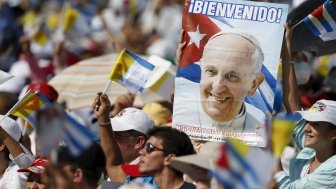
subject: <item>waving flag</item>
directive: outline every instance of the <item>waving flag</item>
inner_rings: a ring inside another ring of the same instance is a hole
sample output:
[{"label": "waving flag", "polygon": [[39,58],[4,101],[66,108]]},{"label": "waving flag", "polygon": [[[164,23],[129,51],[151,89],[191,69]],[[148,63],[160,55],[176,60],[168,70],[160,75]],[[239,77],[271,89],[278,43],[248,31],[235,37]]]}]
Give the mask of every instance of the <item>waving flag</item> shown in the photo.
[{"label": "waving flag", "polygon": [[132,16],[136,16],[136,14],[140,13],[146,6],[146,1],[142,0],[129,0],[124,2],[128,7],[128,9],[130,13]]},{"label": "waving flag", "polygon": [[215,167],[213,173],[219,182],[221,184],[227,189],[241,189],[260,188],[264,188],[271,178],[271,174],[276,163],[275,159],[270,152],[257,147],[250,147],[246,145],[242,142],[238,140],[234,139],[230,139],[225,143],[223,145],[219,157],[216,162]]},{"label": "waving flag", "polygon": [[39,109],[49,104],[50,104],[49,100],[43,95],[37,92],[34,93],[30,91],[28,91],[26,95],[15,105],[12,108],[9,112],[11,114],[19,117],[28,121],[31,125],[36,126],[37,122],[35,117],[33,114]]},{"label": "waving flag", "polygon": [[297,114],[290,114],[280,113],[273,119],[272,128],[272,133],[271,137],[272,143],[272,150],[275,157],[280,158],[283,151],[286,146],[290,143],[296,123],[299,119],[301,117]]},{"label": "waving flag", "polygon": [[113,66],[109,76],[110,80],[116,81],[117,82],[130,90],[134,93],[143,92],[144,88],[149,76],[153,70],[154,70],[155,66],[143,59],[131,52],[125,49],[123,49],[118,58],[116,63]]},{"label": "waving flag", "polygon": [[79,12],[73,8],[72,8],[70,4],[66,4],[64,15],[64,20],[63,27],[65,28],[63,28],[65,32],[71,31],[70,30],[75,23],[79,15]]},{"label": "waving flag", "polygon": [[6,72],[5,72],[1,70],[0,71],[0,86],[3,82],[4,83],[10,79],[14,77],[14,76],[11,75]]},{"label": "waving flag", "polygon": [[38,122],[36,130],[39,136],[40,140],[40,149],[41,153],[45,156],[49,155],[52,150],[58,148],[60,143],[67,145],[69,150],[71,154],[75,156],[79,155],[89,147],[94,141],[94,136],[89,129],[80,123],[67,112],[64,109],[60,104],[55,103],[51,106],[43,110],[39,110],[37,114],[37,118]]},{"label": "waving flag", "polygon": [[171,62],[164,59],[156,55],[152,55],[146,60],[155,66],[155,68],[152,72],[146,83],[144,92],[143,93],[139,95],[139,96],[144,104],[145,103],[151,102],[154,100],[162,100],[171,101],[171,95],[173,91],[174,87],[175,73],[175,66],[173,66]]},{"label": "waving flag", "polygon": [[322,5],[316,9],[303,20],[307,26],[315,36],[319,36],[323,41],[327,41],[336,39],[336,18],[335,3],[332,1],[327,0],[323,5]]},{"label": "waving flag", "polygon": [[32,38],[37,44],[38,42],[38,44],[43,46],[44,45],[48,42],[49,38],[47,34],[46,35],[46,31],[45,33],[42,28],[40,28],[33,34]]},{"label": "waving flag", "polygon": [[94,142],[94,136],[88,128],[81,124],[67,113],[65,113],[65,121],[63,127],[64,125],[65,134],[64,139],[68,148],[73,155],[75,156],[79,155],[86,149]]}]

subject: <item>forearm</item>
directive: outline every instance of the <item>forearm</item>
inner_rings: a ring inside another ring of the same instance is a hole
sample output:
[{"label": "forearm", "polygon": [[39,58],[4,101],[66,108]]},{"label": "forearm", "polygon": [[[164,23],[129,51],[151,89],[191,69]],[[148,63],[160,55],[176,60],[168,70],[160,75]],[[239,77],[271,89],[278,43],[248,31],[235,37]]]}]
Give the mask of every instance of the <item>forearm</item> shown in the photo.
[{"label": "forearm", "polygon": [[111,124],[107,124],[110,123],[110,118],[106,117],[101,117],[99,118],[98,119],[98,124],[100,125],[100,129],[101,145],[106,157],[107,165],[119,165],[123,163],[123,160],[121,155],[121,151],[119,147],[113,132]]},{"label": "forearm", "polygon": [[296,77],[293,60],[292,43],[292,31],[289,25],[287,24],[285,25],[286,31],[285,36],[285,40],[283,41],[281,54],[282,64],[282,70],[283,98],[283,102],[288,113],[292,113],[300,109],[299,91],[298,88]]},{"label": "forearm", "polygon": [[283,91],[283,102],[288,113],[292,113],[296,111],[300,110],[300,102],[298,86],[297,84],[295,71],[294,66],[294,64],[290,63],[283,63],[282,66],[282,71]]},{"label": "forearm", "polygon": [[111,124],[105,124],[110,122],[109,118],[102,118],[98,119],[98,125],[100,122],[100,125],[101,145],[106,157],[106,167],[109,178],[114,181],[123,183],[124,182],[127,175],[122,170],[120,165],[124,163],[123,159],[122,158],[121,151],[119,147],[114,134],[112,128]]},{"label": "forearm", "polygon": [[20,154],[24,153],[23,149],[21,148],[20,143],[16,141],[1,127],[0,128],[0,139],[5,145],[9,151],[13,158],[15,158],[19,156]]}]

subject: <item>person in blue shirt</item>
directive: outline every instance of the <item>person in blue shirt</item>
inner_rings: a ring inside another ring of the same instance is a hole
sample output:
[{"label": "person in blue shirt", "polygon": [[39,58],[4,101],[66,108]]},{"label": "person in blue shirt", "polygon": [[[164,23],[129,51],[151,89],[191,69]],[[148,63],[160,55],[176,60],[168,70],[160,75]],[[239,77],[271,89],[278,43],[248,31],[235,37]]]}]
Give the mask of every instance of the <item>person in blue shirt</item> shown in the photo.
[{"label": "person in blue shirt", "polygon": [[289,168],[289,174],[283,171],[281,165],[276,168],[274,177],[280,189],[288,189],[303,188],[307,189],[312,188],[336,188],[336,184],[335,180],[336,176],[336,107],[336,101],[326,100],[318,100],[308,111],[299,111],[300,107],[298,89],[295,75],[294,64],[292,64],[291,39],[291,30],[287,24],[286,27],[286,40],[283,46],[282,57],[283,68],[282,72],[283,76],[283,99],[287,112],[292,113],[296,112],[301,115],[301,119],[297,122],[297,126],[294,130],[294,139],[298,147],[301,151],[291,160]]}]

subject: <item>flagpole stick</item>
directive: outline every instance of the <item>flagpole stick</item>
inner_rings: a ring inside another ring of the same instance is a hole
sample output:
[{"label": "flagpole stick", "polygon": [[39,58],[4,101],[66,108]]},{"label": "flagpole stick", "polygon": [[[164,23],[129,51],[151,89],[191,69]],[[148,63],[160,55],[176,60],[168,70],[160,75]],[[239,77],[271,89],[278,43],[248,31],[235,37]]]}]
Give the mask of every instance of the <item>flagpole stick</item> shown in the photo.
[{"label": "flagpole stick", "polygon": [[58,27],[63,33],[64,30],[64,26],[65,14],[67,6],[69,6],[69,3],[68,2],[64,2],[62,9],[61,15],[61,19],[59,23],[59,27]]},{"label": "flagpole stick", "polygon": [[25,132],[27,132],[27,128],[29,125],[28,121],[27,120],[23,120],[24,122],[24,127],[22,133],[22,135],[28,134]]},{"label": "flagpole stick", "polygon": [[305,20],[303,19],[297,23],[293,26],[290,28],[293,29],[303,22]]},{"label": "flagpole stick", "polygon": [[112,80],[109,80],[109,81],[106,85],[103,91],[102,95],[106,94],[112,82]]}]

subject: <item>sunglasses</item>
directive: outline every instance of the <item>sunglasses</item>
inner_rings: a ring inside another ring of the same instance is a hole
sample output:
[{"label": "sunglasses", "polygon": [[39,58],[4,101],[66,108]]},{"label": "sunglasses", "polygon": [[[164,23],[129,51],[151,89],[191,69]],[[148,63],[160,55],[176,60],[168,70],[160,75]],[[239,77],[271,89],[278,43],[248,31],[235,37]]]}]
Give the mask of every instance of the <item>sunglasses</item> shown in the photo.
[{"label": "sunglasses", "polygon": [[156,147],[152,144],[150,143],[146,143],[144,148],[147,154],[149,154],[155,151],[163,151],[165,150]]}]

